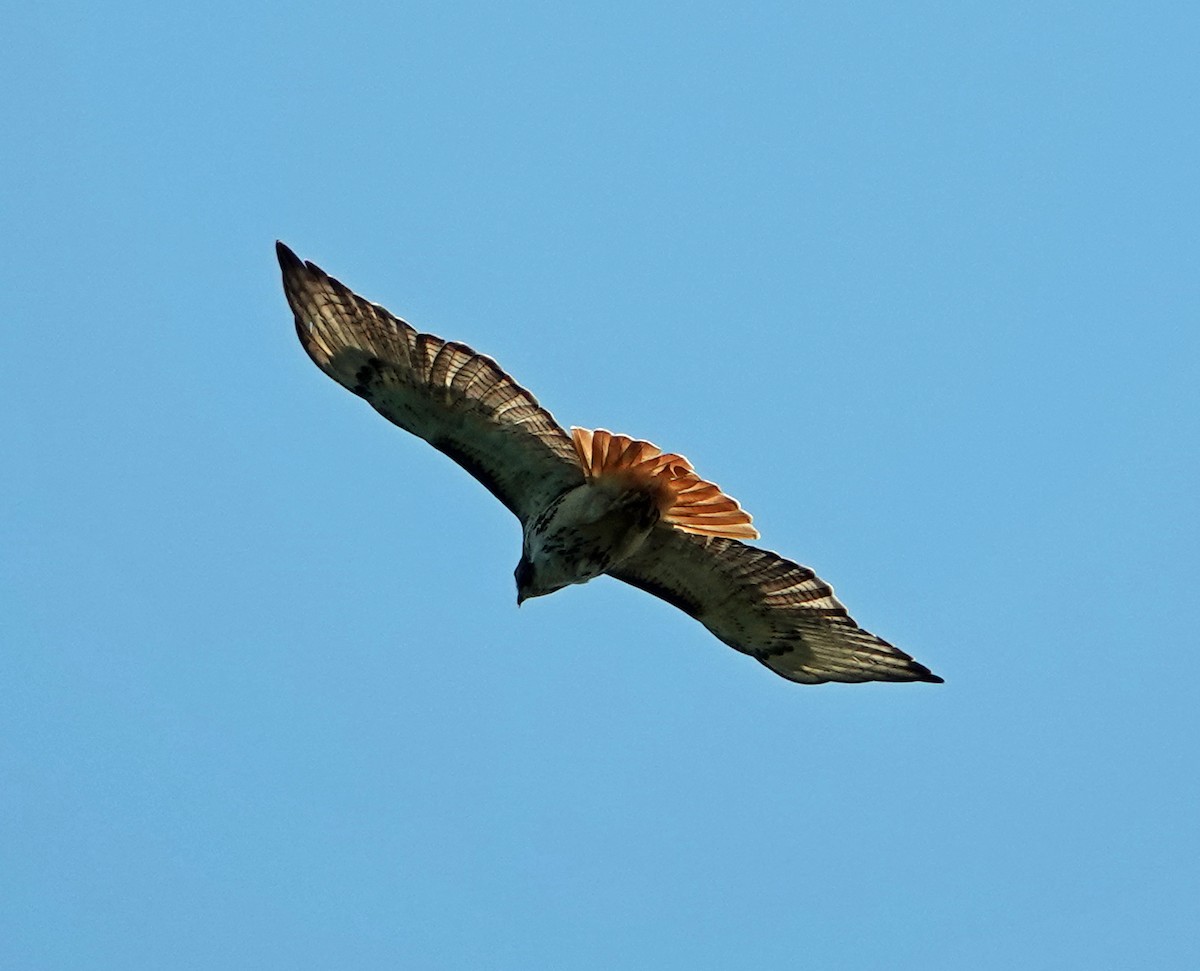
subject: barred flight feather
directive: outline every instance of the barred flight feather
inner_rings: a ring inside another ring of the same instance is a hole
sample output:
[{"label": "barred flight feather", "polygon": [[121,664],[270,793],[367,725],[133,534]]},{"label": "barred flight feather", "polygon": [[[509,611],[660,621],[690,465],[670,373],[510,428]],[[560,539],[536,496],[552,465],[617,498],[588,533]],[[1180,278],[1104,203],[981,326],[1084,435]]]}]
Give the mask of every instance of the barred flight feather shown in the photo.
[{"label": "barred flight feather", "polygon": [[382,307],[361,298],[313,264],[300,261],[284,244],[277,244],[285,291],[292,309],[300,342],[312,359],[328,375],[369,402],[383,416],[455,458],[524,523],[535,516],[555,497],[584,481],[570,438],[533,395],[516,383],[494,361],[463,344],[420,333]]},{"label": "barred flight feather", "polygon": [[834,595],[832,588],[811,570],[770,551],[750,547],[734,539],[702,537],[659,526],[627,561],[609,574],[686,610],[726,644],[752,657],[784,678],[801,683],[884,681],[911,681],[942,682],[929,669],[881,638],[859,627]]}]

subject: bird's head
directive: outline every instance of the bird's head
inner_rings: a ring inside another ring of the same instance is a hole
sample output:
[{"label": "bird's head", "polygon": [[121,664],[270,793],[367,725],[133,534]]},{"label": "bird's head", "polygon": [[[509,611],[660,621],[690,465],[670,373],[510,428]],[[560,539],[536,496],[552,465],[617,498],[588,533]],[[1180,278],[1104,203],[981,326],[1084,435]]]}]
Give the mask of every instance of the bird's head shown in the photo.
[{"label": "bird's head", "polygon": [[514,572],[517,590],[517,601],[518,607],[526,600],[552,593],[561,588],[562,584],[548,585],[544,577],[539,576],[534,564],[523,555]]}]

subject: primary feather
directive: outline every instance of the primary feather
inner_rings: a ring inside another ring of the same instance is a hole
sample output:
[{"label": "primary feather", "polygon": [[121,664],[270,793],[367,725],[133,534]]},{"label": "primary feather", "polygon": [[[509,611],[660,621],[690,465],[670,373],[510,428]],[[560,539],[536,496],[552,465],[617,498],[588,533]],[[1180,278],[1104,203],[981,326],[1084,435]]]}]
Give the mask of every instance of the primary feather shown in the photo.
[{"label": "primary feather", "polygon": [[491,359],[462,344],[420,333],[385,309],[367,301],[280,243],[276,244],[285,290],[302,346],[319,368],[397,425],[417,435],[458,462],[519,518],[523,526],[522,556],[517,568],[518,602],[608,574],[663,599],[697,619],[724,642],[793,682],[942,681],[922,664],[854,623],[828,586],[804,566],[739,541],[758,536],[747,513],[717,486],[700,478],[685,458],[623,435],[575,428],[569,436],[546,410]]}]

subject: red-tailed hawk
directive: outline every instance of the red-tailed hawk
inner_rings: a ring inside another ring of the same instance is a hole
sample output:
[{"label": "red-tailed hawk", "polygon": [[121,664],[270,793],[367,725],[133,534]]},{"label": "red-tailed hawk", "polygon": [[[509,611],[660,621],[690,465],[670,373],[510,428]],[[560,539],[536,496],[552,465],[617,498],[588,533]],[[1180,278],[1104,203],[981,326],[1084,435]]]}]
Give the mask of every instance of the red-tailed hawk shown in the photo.
[{"label": "red-tailed hawk", "polygon": [[659,597],[700,621],[722,641],[788,679],[799,683],[942,680],[902,651],[856,625],[828,586],[805,567],[741,541],[758,537],[748,514],[718,487],[700,478],[684,458],[625,436],[574,428],[569,436],[546,410],[491,359],[464,345],[419,332],[383,308],[365,300],[279,243],[277,249],[286,294],[302,346],[321,370],[365,400],[388,420],[419,436],[460,464],[517,516],[523,527],[523,550],[515,572],[518,602],[607,574]]}]

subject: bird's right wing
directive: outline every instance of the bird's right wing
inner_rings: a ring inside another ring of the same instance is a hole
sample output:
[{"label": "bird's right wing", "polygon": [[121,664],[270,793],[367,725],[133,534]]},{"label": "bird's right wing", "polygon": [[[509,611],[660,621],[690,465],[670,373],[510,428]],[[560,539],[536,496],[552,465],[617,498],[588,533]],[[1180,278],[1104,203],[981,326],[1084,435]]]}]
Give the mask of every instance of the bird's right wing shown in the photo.
[{"label": "bird's right wing", "polygon": [[896,647],[857,626],[829,587],[807,568],[772,553],[729,538],[703,537],[660,524],[634,553],[610,574],[666,601],[700,621],[724,643],[755,658],[781,676],[800,683],[886,681],[943,681]]},{"label": "bird's right wing", "polygon": [[422,438],[459,463],[525,523],[565,490],[584,482],[584,474],[569,436],[535,398],[503,371],[495,361],[461,344],[418,332],[385,309],[362,298],[311,263],[302,262],[282,243],[276,244],[287,299],[293,311],[300,343],[320,369],[370,404],[388,420]]}]

